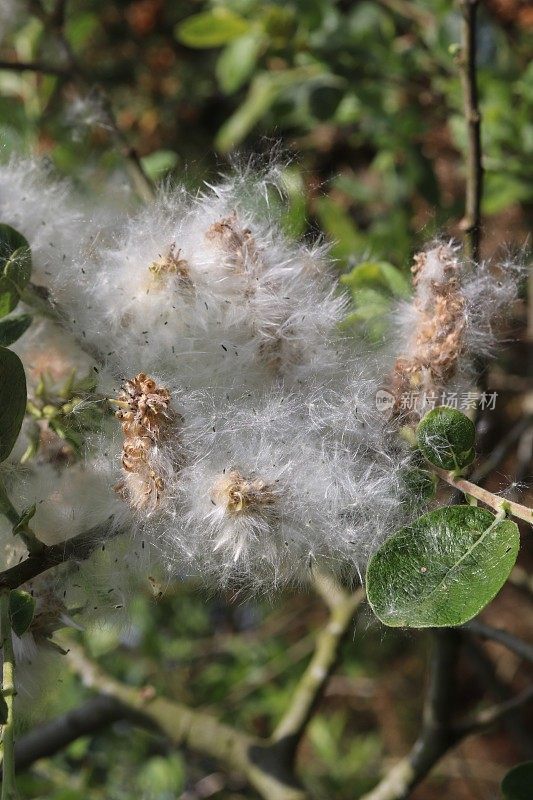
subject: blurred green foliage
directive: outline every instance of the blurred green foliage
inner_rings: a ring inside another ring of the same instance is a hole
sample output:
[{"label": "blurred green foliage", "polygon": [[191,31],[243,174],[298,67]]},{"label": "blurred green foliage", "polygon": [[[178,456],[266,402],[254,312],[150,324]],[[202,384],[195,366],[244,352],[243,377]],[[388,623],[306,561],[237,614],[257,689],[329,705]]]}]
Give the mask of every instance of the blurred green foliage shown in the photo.
[{"label": "blurred green foliage", "polygon": [[[284,224],[294,235],[325,233],[355,304],[347,325],[363,323],[372,336],[380,336],[380,317],[393,298],[405,296],[409,284],[406,269],[414,249],[436,233],[456,233],[463,208],[465,127],[456,61],[460,17],[452,0],[278,0],[180,0],[86,0],[67,3],[65,33],[84,77],[0,70],[0,159],[15,153],[39,153],[86,192],[107,184],[121,202],[120,184],[126,180],[123,158],[105,114],[109,102],[121,132],[140,155],[144,169],[154,181],[170,177],[195,188],[227,165],[229,156],[254,152],[269,158],[275,141],[281,141],[288,204]],[[308,596],[233,602],[210,598],[184,584],[155,600],[151,591],[140,591],[125,625],[102,625],[81,634],[95,657],[116,676],[135,686],[150,684],[171,696],[198,706],[216,707],[226,720],[266,735],[281,713],[311,650],[314,632],[324,621],[324,609]],[[301,752],[302,776],[318,799],[350,800],[377,780],[393,729],[410,741],[416,731],[422,668],[421,643],[398,632],[384,632],[367,617],[344,644],[340,671],[311,726]],[[484,204],[487,246],[524,240],[533,207],[533,65],[530,60],[532,32],[520,14],[501,15],[502,4],[488,1],[480,9],[479,64],[486,185]],[[52,800],[176,799],[207,776],[219,787],[213,794],[225,800],[254,796],[233,776],[220,776],[217,766],[196,755],[171,752],[163,741],[118,722],[109,731],[76,742],[53,760],[39,763],[20,780],[24,797]],[[0,47],[0,59],[66,65],[57,37],[37,16],[22,12]],[[59,673],[56,655],[47,689],[29,704],[27,726],[80,704],[85,692],[65,668]],[[53,9],[54,0],[42,0],[44,10]],[[406,704],[394,711],[394,699]]]},{"label": "blurred green foliage", "polygon": [[[237,150],[269,153],[273,139],[280,139],[287,155],[298,154],[290,167],[290,181],[299,188],[293,201],[296,231],[320,228],[335,242],[333,252],[345,268],[351,260],[371,257],[404,267],[415,246],[440,230],[455,230],[462,211],[465,130],[456,61],[460,16],[452,0],[435,0],[431,4],[406,0],[359,1],[305,0],[266,3],[255,0],[165,3],[161,0],[87,0],[82,9],[72,2],[67,8],[66,34],[86,76],[76,86],[69,78],[0,71],[0,138],[5,150],[39,151],[84,185],[121,166],[99,106],[99,87],[105,91],[122,129],[138,149],[152,178],[169,174],[195,187],[224,163],[225,154]],[[486,174],[485,214],[505,216],[500,233],[507,239],[517,236],[514,219],[530,211],[533,200],[533,66],[530,61],[532,34],[524,25],[503,25],[492,3],[481,9],[478,58]],[[6,58],[64,63],[53,36],[36,17],[24,17],[4,45]]]},{"label": "blurred green foliage", "polygon": [[[140,586],[125,620],[96,625],[79,634],[92,656],[119,679],[137,687],[149,685],[169,697],[209,709],[229,723],[266,736],[280,716],[312,650],[315,632],[325,623],[326,610],[313,596],[286,596],[275,601],[244,599],[236,603],[230,597],[211,600],[195,586],[176,586],[156,600],[149,586]],[[190,753],[177,754],[161,739],[133,729],[126,723],[116,723],[108,731],[77,741],[50,762],[39,762],[31,773],[20,777],[20,787],[24,797],[52,800],[130,800],[137,797],[149,800],[174,800],[207,776],[221,784],[217,796],[226,800],[256,796],[236,776],[223,776],[207,758]],[[376,727],[377,674],[413,649],[404,633],[382,631],[367,613],[352,631],[342,650],[342,665],[336,676],[338,684],[311,725],[301,759],[303,777],[315,798],[349,800],[376,782],[381,770],[382,745]],[[40,666],[46,691],[26,702],[28,728],[80,703],[86,696],[78,681],[54,656]]]}]

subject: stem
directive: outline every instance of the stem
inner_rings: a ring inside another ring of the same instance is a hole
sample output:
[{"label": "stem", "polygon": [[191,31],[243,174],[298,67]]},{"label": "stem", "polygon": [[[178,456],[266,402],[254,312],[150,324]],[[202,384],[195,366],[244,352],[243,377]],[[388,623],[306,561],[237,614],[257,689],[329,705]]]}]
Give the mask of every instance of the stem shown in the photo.
[{"label": "stem", "polygon": [[438,467],[431,465],[431,469],[444,481],[454,488],[459,490],[465,494],[471,496],[484,503],[498,513],[503,512],[508,513],[530,524],[533,524],[533,510],[530,508],[515,502],[504,499],[481,487],[465,479],[454,477],[452,473]]},{"label": "stem", "polygon": [[[294,750],[304,732],[329,677],[337,662],[340,646],[356,610],[364,600],[366,592],[361,588],[352,593],[346,592],[334,584],[331,578],[320,575],[315,580],[317,589],[327,601],[330,609],[328,624],[318,634],[313,657],[297,685],[288,707],[277,726],[272,736],[272,741],[279,742],[284,740],[289,743],[289,747]],[[331,591],[327,590],[331,585]]]},{"label": "stem", "polygon": [[0,60],[0,70],[4,70],[18,72],[27,72],[29,71],[44,74],[65,77],[69,77],[69,71],[63,67],[42,62],[27,62]]},{"label": "stem", "polygon": [[3,659],[2,682],[2,693],[7,706],[7,719],[2,732],[3,759],[2,780],[1,800],[16,800],[17,796],[15,776],[14,732],[13,706],[15,693],[14,674],[15,662],[13,650],[10,614],[10,591],[3,591],[0,596],[0,622],[2,638]]},{"label": "stem", "polygon": [[121,683],[106,673],[100,666],[90,659],[82,649],[69,640],[67,658],[72,669],[80,676],[87,687],[93,688],[124,705],[140,724],[157,729],[176,747],[184,747],[217,760],[229,770],[241,773],[264,800],[306,800],[307,794],[298,784],[292,772],[287,766],[285,755],[280,747],[242,732],[220,721],[212,715],[200,709],[194,709],[157,694],[153,688],[138,689]]},{"label": "stem", "polygon": [[360,800],[403,800],[431,769],[440,758],[453,744],[451,721],[452,707],[455,694],[455,669],[459,640],[455,631],[445,629],[433,632],[433,648],[431,656],[429,682],[424,708],[424,714],[422,730],[410,753],[391,769],[374,789]]},{"label": "stem", "polygon": [[461,629],[476,636],[496,642],[500,644],[526,661],[533,663],[533,646],[503,629],[495,628],[475,619],[463,625]]},{"label": "stem", "polygon": [[15,589],[49,569],[72,559],[81,560],[87,559],[98,546],[123,532],[120,528],[112,525],[112,517],[106,522],[56,545],[45,545],[40,552],[30,555],[24,560],[0,573],[0,589],[10,588]]},{"label": "stem", "polygon": [[24,517],[19,514],[9,498],[4,485],[0,477],[0,511],[7,519],[13,527],[13,534],[18,535],[25,545],[30,555],[36,555],[41,552],[45,546],[37,537],[26,521],[22,524]]},{"label": "stem", "polygon": [[483,174],[480,131],[481,119],[478,102],[478,91],[476,69],[476,47],[477,43],[476,20],[478,0],[458,0],[463,16],[461,50],[459,63],[463,92],[464,112],[467,128],[465,215],[460,225],[465,234],[465,249],[468,256],[476,262],[480,260],[481,214],[480,209],[482,192]]}]

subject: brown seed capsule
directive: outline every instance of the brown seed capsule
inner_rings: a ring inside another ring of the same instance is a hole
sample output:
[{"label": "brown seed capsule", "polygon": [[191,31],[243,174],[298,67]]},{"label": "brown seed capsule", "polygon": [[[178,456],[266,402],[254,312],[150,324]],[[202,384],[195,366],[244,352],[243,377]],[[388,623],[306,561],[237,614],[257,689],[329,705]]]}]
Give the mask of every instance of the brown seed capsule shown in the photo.
[{"label": "brown seed capsule", "polygon": [[215,504],[223,507],[228,513],[235,514],[248,511],[257,511],[275,502],[275,493],[271,485],[260,479],[249,480],[243,477],[239,471],[233,470],[218,479],[212,488],[211,497]]},{"label": "brown seed capsule", "polygon": [[127,477],[115,489],[123,497],[129,500],[132,506],[139,509],[157,506],[164,489],[164,481],[155,468],[153,454],[154,448],[167,432],[172,422],[181,418],[170,410],[170,392],[165,388],[157,386],[156,382],[144,373],[139,373],[134,379],[125,382],[118,399],[124,407],[115,412],[121,422],[124,438],[122,454],[122,465]]}]

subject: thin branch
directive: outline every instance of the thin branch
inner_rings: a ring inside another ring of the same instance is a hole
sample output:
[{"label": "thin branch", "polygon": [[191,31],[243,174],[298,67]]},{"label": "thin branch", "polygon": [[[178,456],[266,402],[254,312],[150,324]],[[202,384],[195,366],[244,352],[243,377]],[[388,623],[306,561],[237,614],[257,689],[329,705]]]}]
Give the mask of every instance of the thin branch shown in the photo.
[{"label": "thin branch", "polygon": [[2,687],[1,691],[5,713],[5,718],[2,725],[2,740],[3,768],[1,794],[1,800],[17,800],[14,748],[15,743],[14,698],[16,693],[15,684],[15,660],[13,648],[12,633],[10,613],[10,592],[5,590],[0,593],[0,624],[2,640]]},{"label": "thin branch", "polygon": [[[453,726],[450,722],[452,709],[453,681],[452,675],[456,659],[455,643],[450,639],[443,638],[434,653],[433,676],[428,694],[424,726],[421,735],[409,754],[394,766],[374,790],[364,796],[359,800],[405,800],[412,790],[446,752],[457,745],[466,737],[484,731],[533,701],[533,688],[529,688],[518,695],[486,709],[476,712]],[[439,632],[447,636],[456,636],[456,632],[450,630]]]},{"label": "thin branch", "polygon": [[479,637],[497,642],[526,661],[533,663],[533,646],[504,630],[495,628],[477,620],[473,620],[461,626],[461,629]]},{"label": "thin branch", "polygon": [[465,479],[454,477],[452,473],[438,467],[431,465],[431,469],[444,481],[454,488],[459,490],[465,494],[469,495],[484,503],[497,512],[505,512],[533,525],[533,510],[528,507],[501,497]]},{"label": "thin branch", "polygon": [[318,576],[315,581],[319,592],[329,604],[330,614],[328,622],[317,635],[314,654],[296,688],[289,705],[274,731],[272,738],[273,742],[286,741],[291,749],[295,750],[312,715],[314,709],[337,662],[340,645],[353,618],[354,613],[364,600],[365,594],[363,587],[352,593],[345,592],[325,576]]},{"label": "thin branch", "polygon": [[470,716],[454,727],[454,738],[458,741],[467,736],[481,732],[491,727],[507,716],[528,705],[533,701],[533,687],[530,687],[519,694],[503,702],[482,710]]},{"label": "thin branch", "polygon": [[15,589],[51,568],[71,560],[83,560],[89,557],[97,547],[111,538],[121,534],[121,530],[112,526],[109,519],[108,521],[59,544],[45,546],[39,553],[31,554],[24,560],[0,573],[0,589],[8,588]]},{"label": "thin branch", "polygon": [[78,738],[95,733],[111,724],[128,716],[128,710],[114,699],[104,695],[98,695],[89,700],[79,707],[71,710],[50,721],[37,726],[17,741],[15,747],[15,762],[17,770],[26,769],[39,759],[53,756]]},{"label": "thin branch", "polygon": [[71,77],[72,73],[68,68],[43,62],[28,62],[0,60],[0,70],[19,72],[33,72],[67,78]]},{"label": "thin branch", "polygon": [[[39,61],[31,62],[24,62],[0,61],[0,69],[22,72],[27,71],[53,75],[65,79],[92,84],[91,76],[87,73],[75,54],[65,33],[64,28],[67,0],[59,0],[50,14],[47,12],[39,2],[30,2],[31,10],[55,36],[63,57],[67,61],[67,66],[58,66]],[[105,110],[109,129],[115,145],[124,157],[127,171],[134,189],[145,202],[152,200],[155,195],[153,183],[145,171],[140,158],[136,150],[128,144],[126,137],[118,125],[107,96],[103,95],[105,99]]]},{"label": "thin branch", "polygon": [[408,755],[392,768],[378,785],[360,800],[401,800],[407,796],[413,787],[417,785],[452,744],[452,738],[450,722],[455,692],[455,669],[459,640],[456,632],[448,629],[433,631],[434,638],[431,659],[429,684],[425,701],[423,726],[418,739]]},{"label": "thin branch", "polygon": [[479,110],[476,65],[477,34],[476,23],[478,0],[458,0],[463,17],[459,65],[463,90],[464,112],[467,128],[465,215],[460,225],[465,233],[466,251],[469,257],[478,263],[480,255],[481,205],[483,174],[480,131],[481,127],[481,115]]},{"label": "thin branch", "polygon": [[139,689],[118,682],[93,662],[81,648],[69,642],[67,658],[73,670],[80,676],[87,687],[95,689],[127,707],[146,726],[153,727],[166,736],[175,747],[186,747],[215,759],[227,769],[240,772],[265,800],[306,800],[306,793],[300,788],[288,766],[283,749],[278,746],[253,737],[219,721],[216,717],[199,709],[194,709],[164,697],[158,696],[152,686]]}]

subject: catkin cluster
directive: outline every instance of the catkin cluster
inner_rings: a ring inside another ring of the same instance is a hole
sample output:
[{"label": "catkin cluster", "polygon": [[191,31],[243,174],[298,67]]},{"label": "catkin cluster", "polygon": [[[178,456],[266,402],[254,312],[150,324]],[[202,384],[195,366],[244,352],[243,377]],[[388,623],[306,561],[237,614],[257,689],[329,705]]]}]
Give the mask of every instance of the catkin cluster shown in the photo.
[{"label": "catkin cluster", "polygon": [[[324,243],[294,242],[282,232],[277,169],[260,173],[251,166],[194,195],[180,187],[163,189],[152,203],[131,213],[92,210],[33,164],[16,163],[0,168],[0,217],[28,237],[34,257],[34,279],[48,290],[57,320],[36,323],[15,346],[25,364],[36,405],[43,374],[54,403],[73,368],[94,378],[92,387],[79,390],[64,413],[71,428],[92,408],[98,410],[97,425],[84,425],[82,457],[74,458],[45,416],[27,426],[7,471],[22,503],[37,503],[34,529],[47,541],[58,541],[112,517],[108,530],[124,532],[82,569],[76,584],[93,593],[113,591],[115,607],[124,606],[131,564],[172,577],[196,576],[211,586],[251,587],[268,592],[287,582],[305,582],[317,567],[350,580],[356,579],[377,546],[412,515],[417,500],[409,495],[405,479],[411,453],[397,434],[403,415],[385,414],[376,405],[376,393],[386,385],[396,400],[409,389],[436,390],[473,385],[475,357],[487,354],[494,344],[493,313],[508,307],[516,295],[517,269],[509,267],[496,276],[488,264],[473,269],[453,244],[439,243],[415,258],[413,299],[394,311],[383,348],[371,346],[341,327],[349,301],[338,289]],[[36,457],[18,465],[32,431],[41,441]]]}]

